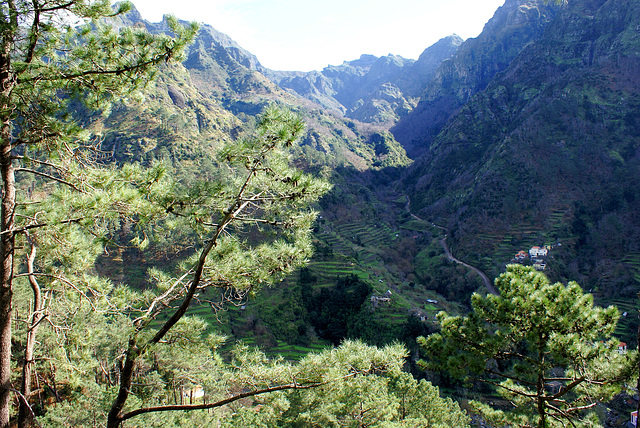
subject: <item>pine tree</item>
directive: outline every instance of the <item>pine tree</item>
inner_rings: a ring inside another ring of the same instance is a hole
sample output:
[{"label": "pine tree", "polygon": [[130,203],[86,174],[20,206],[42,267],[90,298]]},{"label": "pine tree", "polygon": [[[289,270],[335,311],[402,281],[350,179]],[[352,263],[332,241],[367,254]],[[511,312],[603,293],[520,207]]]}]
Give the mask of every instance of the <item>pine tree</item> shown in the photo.
[{"label": "pine tree", "polygon": [[[11,395],[15,393],[20,404],[19,426],[31,426],[33,414],[29,406],[31,373],[37,328],[47,319],[45,304],[51,296],[49,288],[44,291],[39,281],[56,275],[38,272],[36,258],[40,253],[39,248],[46,245],[41,231],[46,228],[59,229],[66,225],[72,230],[87,229],[98,216],[86,217],[87,212],[57,211],[57,215],[48,215],[33,207],[42,204],[42,196],[55,186],[63,186],[70,192],[83,195],[91,193],[100,182],[90,182],[99,175],[88,172],[94,165],[90,156],[95,143],[70,116],[71,106],[79,101],[92,109],[107,109],[110,103],[143,87],[159,64],[179,58],[185,46],[194,37],[197,27],[181,28],[175,19],[168,19],[176,37],[152,36],[143,30],[126,28],[116,32],[100,20],[114,14],[109,0],[9,0],[0,4],[0,174],[2,178],[2,195],[0,227],[0,403],[0,427],[9,427]],[[22,291],[16,289],[16,279],[19,275],[28,278],[28,286],[32,291],[32,307],[27,316],[23,356],[19,363],[23,366],[20,391],[11,389],[12,343],[12,329],[15,294]],[[124,13],[131,6],[123,2],[116,13]],[[111,206],[112,214],[118,210]]]},{"label": "pine tree", "polygon": [[[109,413],[107,426],[116,428],[124,421],[139,414],[169,410],[190,410],[189,406],[178,407],[159,404],[134,410],[124,410],[132,394],[131,384],[137,376],[136,369],[149,352],[161,347],[180,325],[189,322],[185,316],[194,298],[209,289],[214,289],[218,297],[210,303],[215,310],[225,304],[241,301],[261,287],[278,281],[307,261],[312,251],[310,232],[316,213],[307,208],[329,189],[328,183],[290,167],[287,150],[299,137],[305,126],[300,118],[288,111],[273,107],[263,113],[254,136],[243,141],[230,143],[221,149],[217,155],[220,175],[196,187],[196,194],[176,183],[153,190],[148,197],[161,209],[155,214],[171,213],[178,222],[187,221],[202,237],[199,251],[183,264],[183,271],[176,280],[158,287],[160,291],[133,321],[124,363],[119,373],[119,391]],[[176,302],[177,307],[159,327],[153,326],[159,315]],[[209,408],[217,407],[217,403],[210,403]]]},{"label": "pine tree", "polygon": [[[314,388],[292,389],[257,398],[259,409],[247,407],[236,409],[233,415],[222,422],[223,427],[254,427],[258,426],[297,427],[319,426],[326,427],[437,427],[441,428],[469,426],[469,418],[452,399],[440,398],[438,389],[425,380],[417,381],[409,374],[401,370],[407,350],[398,345],[377,348],[346,340],[340,347],[317,354],[309,354],[296,366],[300,369],[305,367],[330,382]],[[366,368],[366,372],[357,372]]]},{"label": "pine tree", "polygon": [[499,425],[534,426],[541,428],[564,425],[566,421],[573,426],[589,425],[595,416],[592,412],[596,405],[614,394],[630,365],[630,356],[617,353],[618,341],[612,338],[619,314],[615,307],[601,308],[593,305],[593,296],[584,293],[577,283],[572,282],[565,286],[559,283],[551,284],[545,275],[529,267],[511,265],[495,282],[501,295],[472,296],[472,312],[465,317],[450,316],[443,312],[438,315],[442,331],[421,340],[427,368],[444,369],[454,376],[493,385],[514,407],[508,412],[498,411],[480,403],[474,403],[487,419]]}]

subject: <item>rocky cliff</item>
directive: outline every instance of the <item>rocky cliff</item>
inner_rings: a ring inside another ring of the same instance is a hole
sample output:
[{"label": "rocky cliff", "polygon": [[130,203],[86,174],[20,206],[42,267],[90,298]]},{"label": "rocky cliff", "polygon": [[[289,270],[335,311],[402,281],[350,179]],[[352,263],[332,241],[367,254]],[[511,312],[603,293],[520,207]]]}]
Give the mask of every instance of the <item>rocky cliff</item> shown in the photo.
[{"label": "rocky cliff", "polygon": [[545,27],[554,15],[557,7],[544,0],[507,0],[503,6],[499,8],[478,37],[464,42],[453,57],[443,62],[436,71],[434,77],[427,84],[416,108],[392,129],[394,135],[413,157],[426,152],[431,141],[443,127],[447,120],[475,94],[485,89],[497,73],[505,70],[521,51],[528,45],[541,37]]},{"label": "rocky cliff", "polygon": [[[340,113],[327,110],[292,91],[283,89],[270,79],[278,73],[264,68],[255,56],[241,47],[228,36],[205,24],[201,24],[195,41],[187,50],[185,59],[181,65],[162,68],[149,89],[144,104],[129,103],[121,105],[105,120],[99,121],[105,132],[104,149],[114,153],[118,161],[141,160],[150,161],[158,157],[177,161],[187,156],[202,163],[205,153],[221,141],[238,136],[268,104],[275,103],[287,106],[305,117],[308,131],[296,155],[307,165],[349,166],[358,170],[405,165],[409,162],[401,146],[389,135],[383,134],[388,150],[380,152],[371,141],[381,131],[365,123],[346,119]],[[158,23],[151,23],[143,19],[134,7],[130,12],[114,17],[111,22],[114,27],[129,26],[143,26],[152,33],[170,32],[166,19]],[[377,59],[368,64],[354,64],[351,69],[358,70],[364,67],[383,80],[393,66],[375,65]],[[361,62],[366,63],[369,59],[364,57]]]},{"label": "rocky cliff", "polygon": [[347,117],[364,122],[390,126],[414,108],[425,86],[433,77],[438,66],[454,54],[463,41],[460,37],[453,35],[442,39],[424,51],[416,61],[393,55],[378,58],[372,55],[363,55],[357,60],[345,62],[338,66],[329,66],[322,70],[305,73],[271,72],[270,77],[279,85],[292,91],[327,108],[339,111]]}]

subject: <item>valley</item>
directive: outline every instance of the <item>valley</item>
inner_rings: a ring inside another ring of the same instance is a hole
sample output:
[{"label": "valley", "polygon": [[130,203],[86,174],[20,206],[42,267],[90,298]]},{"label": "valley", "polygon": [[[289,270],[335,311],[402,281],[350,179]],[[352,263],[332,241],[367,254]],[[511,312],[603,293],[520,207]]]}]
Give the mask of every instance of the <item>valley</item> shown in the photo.
[{"label": "valley", "polygon": [[[98,20],[65,39],[54,24],[20,29],[32,35],[8,43],[24,56],[0,61],[0,82],[20,89],[0,96],[4,146],[2,251],[5,255],[4,319],[9,336],[0,334],[0,377],[22,380],[23,401],[9,402],[14,391],[0,385],[0,427],[73,426],[121,428],[132,419],[146,426],[379,426],[426,426],[545,426],[623,426],[638,402],[634,385],[640,304],[640,200],[636,189],[640,167],[640,2],[624,0],[506,0],[475,39],[446,34],[416,59],[367,55],[312,72],[272,71],[231,38],[204,22],[197,26],[166,16],[158,24],[145,21],[134,7],[110,15],[111,5],[88,8],[75,0],[41,12],[55,17],[59,10]],[[10,80],[2,69],[6,64],[26,76]],[[22,19],[38,21],[39,15],[26,11]],[[54,31],[45,44],[38,31]],[[101,49],[86,49],[84,43],[103,44]],[[38,73],[58,65],[45,79]]]},{"label": "valley", "polygon": [[[321,288],[329,286],[342,275],[355,275],[368,281],[377,293],[409,284],[441,294],[431,299],[465,305],[472,291],[488,287],[520,248],[562,242],[546,272],[553,280],[576,280],[603,304],[624,295],[635,305],[636,275],[631,258],[634,250],[635,216],[630,212],[637,202],[630,192],[612,186],[605,174],[634,176],[637,153],[633,114],[606,113],[616,96],[632,109],[637,88],[628,83],[612,92],[600,83],[592,87],[597,75],[606,71],[606,40],[620,40],[609,49],[622,52],[634,43],[618,36],[595,35],[593,41],[581,40],[576,46],[577,55],[590,44],[598,47],[603,59],[600,63],[554,58],[543,68],[546,46],[569,43],[570,35],[558,32],[565,15],[578,19],[609,20],[606,9],[619,6],[591,4],[587,10],[561,10],[551,4],[532,2],[506,2],[478,38],[463,42],[454,36],[445,38],[426,50],[418,61],[367,56],[319,72],[291,74],[263,69],[256,58],[224,39],[216,56],[233,49],[238,61],[235,70],[243,70],[245,86],[228,88],[226,105],[234,115],[249,113],[276,96],[307,116],[308,133],[299,152],[300,163],[318,171],[330,164],[334,189],[321,204],[321,215],[315,236],[318,253],[309,265]],[[207,85],[234,82],[238,78],[210,77],[216,68],[198,65],[214,51],[197,47],[199,62],[184,63],[193,70],[191,75]],[[582,127],[590,132],[604,132],[619,123],[626,123],[626,135],[598,154],[594,134],[581,143]],[[419,309],[424,298],[414,292],[404,299],[397,317]],[[545,111],[568,102],[575,113],[571,122]],[[446,228],[447,233],[402,211],[401,194],[407,194],[413,214]],[[635,343],[635,320],[624,320],[625,331],[619,331],[625,342]],[[475,279],[467,267],[446,264],[455,258],[485,274]],[[390,81],[399,96],[391,103],[388,92],[379,88]],[[582,171],[590,171],[599,178],[584,181]],[[610,29],[624,33],[627,23],[620,22]],[[486,60],[474,64],[472,57],[482,51]],[[635,14],[625,5],[626,11],[627,22],[633,22]],[[608,74],[612,85],[625,76]],[[599,230],[618,230],[604,239]],[[356,112],[365,106],[370,112],[366,118]],[[439,242],[446,243],[455,257],[448,255]],[[590,170],[584,162],[601,165],[598,170]],[[233,99],[237,90],[244,108]],[[616,162],[610,155],[625,152]],[[212,56],[212,64],[226,64]],[[602,195],[598,201],[589,198],[591,194]],[[295,277],[285,282],[286,286],[296,283]],[[457,285],[448,290],[446,281]],[[415,90],[427,84],[425,92]]]},{"label": "valley", "polygon": [[[304,117],[309,130],[293,157],[301,167],[329,176],[335,188],[320,203],[320,216],[314,231],[316,253],[307,268],[315,291],[332,287],[339,279],[354,275],[368,284],[375,295],[393,291],[392,304],[370,316],[397,333],[413,314],[427,314],[432,319],[440,309],[463,313],[473,291],[495,293],[493,281],[521,248],[563,242],[545,271],[553,280],[576,280],[602,304],[622,300],[627,314],[639,307],[634,294],[640,287],[633,262],[636,197],[604,178],[625,173],[634,177],[638,146],[632,113],[606,113],[616,96],[633,110],[637,88],[633,83],[616,84],[624,76],[608,75],[617,92],[607,89],[593,77],[607,70],[606,65],[548,58],[544,47],[570,38],[557,32],[565,15],[581,20],[593,13],[604,22],[609,17],[604,12],[612,3],[577,12],[538,1],[509,1],[498,10],[479,37],[464,42],[456,36],[445,37],[424,52],[417,61],[391,56],[379,58],[363,55],[360,59],[312,73],[289,73],[264,69],[257,58],[224,35],[205,25],[182,68],[164,71],[152,97],[167,118],[188,113],[194,118],[175,122],[172,131],[152,148],[140,148],[136,129],[121,129],[129,113],[112,125],[103,145],[122,163],[134,158],[117,148],[126,141],[150,160],[165,157],[181,171],[185,154],[177,153],[176,137],[195,147],[215,147],[215,141],[239,133],[240,125],[272,102],[284,103]],[[228,335],[261,344],[274,353],[300,342],[313,343],[313,330],[287,291],[299,285],[299,272],[276,287],[265,291],[241,310],[230,308],[231,326],[219,325]],[[604,156],[596,147],[595,135],[580,143],[581,130],[602,132],[624,122],[626,137],[606,137]],[[628,343],[635,344],[635,317],[624,317],[617,334]],[[571,122],[545,111],[568,102],[575,113]],[[600,164],[595,180],[584,181],[585,162]],[[597,35],[593,42],[581,41],[576,48],[596,43],[606,62],[604,35]],[[141,19],[131,12],[121,25],[128,25]],[[192,153],[190,163],[203,164],[202,154]],[[600,197],[596,214],[591,188]],[[618,23],[611,31],[623,31],[627,23]],[[605,239],[600,231],[616,230]],[[162,26],[144,23],[154,32]],[[137,117],[152,119],[143,109]],[[635,11],[624,15],[633,23]],[[540,62],[549,61],[541,75]],[[138,261],[150,257],[131,254]],[[483,62],[473,62],[482,51]],[[290,331],[306,332],[298,338]],[[425,301],[438,300],[438,307]]]}]

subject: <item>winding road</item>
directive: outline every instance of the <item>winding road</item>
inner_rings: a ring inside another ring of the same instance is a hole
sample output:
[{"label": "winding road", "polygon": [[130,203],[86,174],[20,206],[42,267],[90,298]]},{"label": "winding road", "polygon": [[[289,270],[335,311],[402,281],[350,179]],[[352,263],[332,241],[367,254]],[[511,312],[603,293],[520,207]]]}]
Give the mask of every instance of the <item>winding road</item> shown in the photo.
[{"label": "winding road", "polygon": [[[442,226],[437,225],[431,221],[431,225],[444,231],[445,233],[444,237],[439,241],[444,250],[449,260],[450,260],[467,268],[472,270],[480,276],[485,286],[489,292],[495,295],[499,295],[499,292],[493,283],[486,274],[476,267],[473,266],[454,257],[451,252],[446,242],[448,234],[448,229]],[[416,220],[429,222],[427,220],[423,219],[412,213],[410,209],[410,200],[408,195],[403,194],[407,200],[406,207],[407,212]]]}]

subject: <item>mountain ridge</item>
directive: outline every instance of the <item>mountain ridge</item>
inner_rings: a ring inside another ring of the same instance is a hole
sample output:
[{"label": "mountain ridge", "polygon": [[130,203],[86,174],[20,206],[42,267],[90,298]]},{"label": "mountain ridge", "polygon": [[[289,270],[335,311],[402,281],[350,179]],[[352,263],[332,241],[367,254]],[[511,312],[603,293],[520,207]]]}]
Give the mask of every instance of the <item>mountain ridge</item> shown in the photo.
[{"label": "mountain ridge", "polygon": [[425,88],[418,104],[412,112],[395,124],[391,131],[413,157],[421,155],[428,149],[429,141],[437,135],[454,112],[465,104],[475,94],[484,90],[496,74],[504,70],[524,47],[542,35],[544,28],[553,16],[558,7],[542,0],[507,0],[504,5],[497,9],[493,17],[488,21],[480,35],[465,42],[451,59],[443,62]]},{"label": "mountain ridge", "polygon": [[443,38],[424,50],[417,60],[406,59],[400,56],[390,54],[383,57],[376,57],[372,55],[362,55],[359,59],[345,62],[338,66],[329,66],[320,71],[290,74],[285,72],[276,73],[272,79],[279,85],[292,90],[298,94],[328,108],[339,110],[347,117],[369,123],[374,123],[388,126],[413,109],[424,85],[430,80],[441,62],[453,55],[463,41],[458,35],[451,35]]}]

